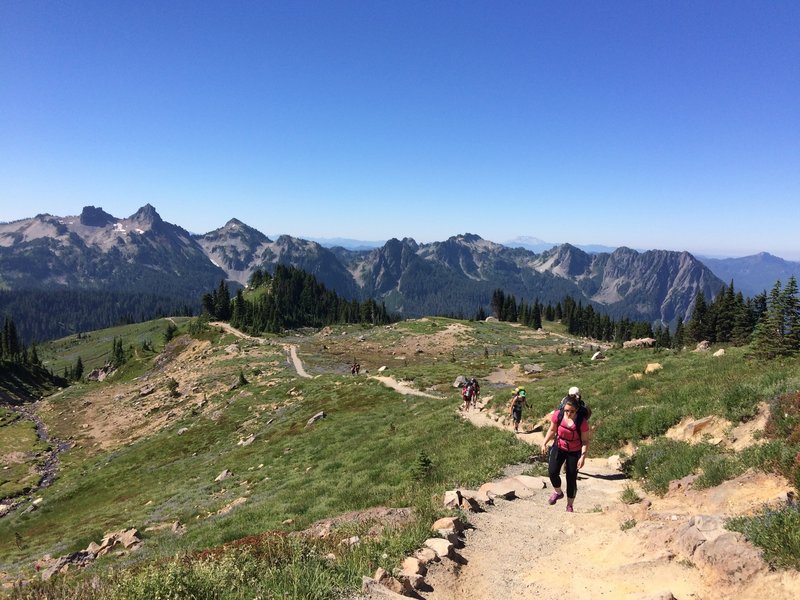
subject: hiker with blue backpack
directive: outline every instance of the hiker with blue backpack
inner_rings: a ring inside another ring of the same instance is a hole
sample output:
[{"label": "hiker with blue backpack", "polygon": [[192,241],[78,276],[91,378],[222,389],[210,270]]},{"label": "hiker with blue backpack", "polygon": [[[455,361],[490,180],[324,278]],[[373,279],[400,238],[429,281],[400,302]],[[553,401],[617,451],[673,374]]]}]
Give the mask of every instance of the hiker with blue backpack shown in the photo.
[{"label": "hiker with blue backpack", "polygon": [[[550,425],[541,447],[543,456],[549,452],[548,465],[549,478],[554,490],[548,500],[549,505],[553,505],[564,496],[560,474],[562,466],[566,463],[567,497],[566,512],[573,512],[573,505],[577,490],[577,473],[584,465],[591,435],[588,423],[591,411],[581,399],[579,387],[571,387],[557,409],[553,411]],[[548,447],[550,440],[554,440],[552,446]]]}]

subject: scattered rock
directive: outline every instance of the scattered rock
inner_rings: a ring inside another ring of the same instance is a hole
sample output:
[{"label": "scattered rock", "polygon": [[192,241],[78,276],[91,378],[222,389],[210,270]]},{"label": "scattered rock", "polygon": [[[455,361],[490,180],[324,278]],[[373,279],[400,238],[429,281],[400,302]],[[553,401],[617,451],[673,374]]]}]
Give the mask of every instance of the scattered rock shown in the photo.
[{"label": "scattered rock", "polygon": [[606,358],[602,351],[597,351],[592,355],[591,360],[594,361],[599,360],[603,360]]},{"label": "scattered rock", "polygon": [[644,371],[645,374],[649,374],[654,373],[663,369],[663,366],[659,363],[648,363]]},{"label": "scattered rock", "polygon": [[723,348],[721,348],[714,352],[712,356],[715,357],[720,357],[725,355],[725,349]]},{"label": "scattered rock", "polygon": [[635,339],[623,342],[623,348],[648,348],[652,347],[656,344],[656,340],[653,338],[647,337],[643,338]]},{"label": "scattered rock", "polygon": [[243,446],[243,447],[247,446],[251,444],[255,441],[256,437],[255,434],[252,434],[246,438],[242,439],[240,439],[237,443],[238,446]]},{"label": "scattered rock", "polygon": [[704,340],[700,342],[699,342],[696,347],[695,352],[704,352],[709,350],[711,345],[710,341]]},{"label": "scattered rock", "polygon": [[306,427],[310,427],[311,426],[317,421],[327,416],[325,412],[324,411],[320,411],[309,419],[307,422]]},{"label": "scattered rock", "polygon": [[214,482],[219,482],[225,480],[229,478],[233,475],[233,473],[227,469],[225,469],[215,478]]},{"label": "scattered rock", "polygon": [[216,515],[225,515],[231,512],[235,508],[242,505],[247,501],[247,497],[239,497],[221,509],[217,511]]}]

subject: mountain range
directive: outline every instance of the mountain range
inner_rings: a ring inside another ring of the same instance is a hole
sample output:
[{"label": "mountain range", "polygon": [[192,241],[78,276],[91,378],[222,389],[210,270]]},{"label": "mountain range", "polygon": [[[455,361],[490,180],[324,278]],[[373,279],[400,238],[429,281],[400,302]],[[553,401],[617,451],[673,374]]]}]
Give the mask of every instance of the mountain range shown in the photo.
[{"label": "mountain range", "polygon": [[149,203],[128,218],[117,218],[94,206],[86,206],[77,217],[61,217],[45,214],[0,225],[0,290],[88,289],[122,293],[148,293],[182,300],[195,307],[201,294],[215,288],[222,279],[244,286],[255,269],[271,270],[278,263],[300,267],[347,299],[373,298],[385,302],[388,309],[407,317],[431,314],[474,315],[480,307],[488,308],[493,290],[500,288],[520,301],[558,302],[567,294],[612,316],[670,324],[688,317],[693,299],[700,289],[710,299],[732,278],[737,288],[754,294],[800,271],[799,265],[765,254],[740,259],[710,260],[705,264],[687,252],[656,250],[641,252],[623,247],[607,252],[590,253],[566,243],[536,253],[520,245],[513,248],[467,233],[439,242],[421,244],[410,238],[390,240],[375,248],[349,249],[283,235],[274,240],[235,218],[206,234],[194,234],[163,220]]}]

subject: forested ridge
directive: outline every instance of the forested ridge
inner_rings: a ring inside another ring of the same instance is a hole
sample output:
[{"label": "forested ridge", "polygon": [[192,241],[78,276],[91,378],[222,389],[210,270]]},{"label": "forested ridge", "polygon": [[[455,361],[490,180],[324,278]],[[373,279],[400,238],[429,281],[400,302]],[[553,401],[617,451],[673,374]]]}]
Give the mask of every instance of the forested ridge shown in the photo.
[{"label": "forested ridge", "polygon": [[159,295],[147,292],[124,292],[77,289],[69,290],[24,289],[20,290],[0,290],[0,315],[13,317],[19,339],[26,344],[60,338],[65,336],[122,324],[141,322],[168,315],[192,315],[199,309],[199,302]]},{"label": "forested ridge", "polygon": [[[679,318],[675,330],[659,325],[654,328],[647,322],[612,318],[593,307],[567,295],[562,301],[545,305],[536,298],[532,304],[516,301],[515,297],[497,288],[492,295],[491,314],[502,321],[519,322],[529,327],[540,328],[542,319],[562,321],[571,334],[617,344],[636,338],[653,337],[659,347],[679,349],[686,345],[706,341],[713,343],[727,343],[739,346],[751,344],[756,355],[763,358],[771,358],[800,351],[800,303],[796,278],[791,276],[784,287],[778,280],[768,295],[766,291],[750,299],[735,290],[733,281],[723,286],[711,302],[707,302],[701,290],[696,296],[691,317],[685,325]],[[475,317],[480,320],[486,317],[481,307]]]},{"label": "forested ridge", "polygon": [[265,333],[278,333],[288,329],[303,327],[319,327],[336,323],[367,323],[375,325],[386,324],[399,319],[387,312],[385,305],[370,299],[363,302],[343,299],[320,283],[313,275],[294,267],[277,265],[272,275],[262,270],[255,271],[250,279],[247,292],[239,289],[232,300],[227,283],[223,279],[215,291],[202,295],[203,310],[214,318],[230,322],[234,327],[254,335]]}]

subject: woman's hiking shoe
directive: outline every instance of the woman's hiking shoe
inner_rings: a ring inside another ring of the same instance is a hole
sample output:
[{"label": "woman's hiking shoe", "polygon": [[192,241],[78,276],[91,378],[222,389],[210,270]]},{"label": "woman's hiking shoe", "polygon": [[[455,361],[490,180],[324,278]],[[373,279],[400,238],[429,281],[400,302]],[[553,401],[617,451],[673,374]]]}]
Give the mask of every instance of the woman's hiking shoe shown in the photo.
[{"label": "woman's hiking shoe", "polygon": [[563,498],[564,496],[563,492],[553,492],[550,497],[549,496],[548,502],[550,505],[554,505],[557,501]]},{"label": "woman's hiking shoe", "polygon": [[573,509],[572,505],[567,505],[566,508],[566,512],[570,512],[570,513],[574,512]]}]

